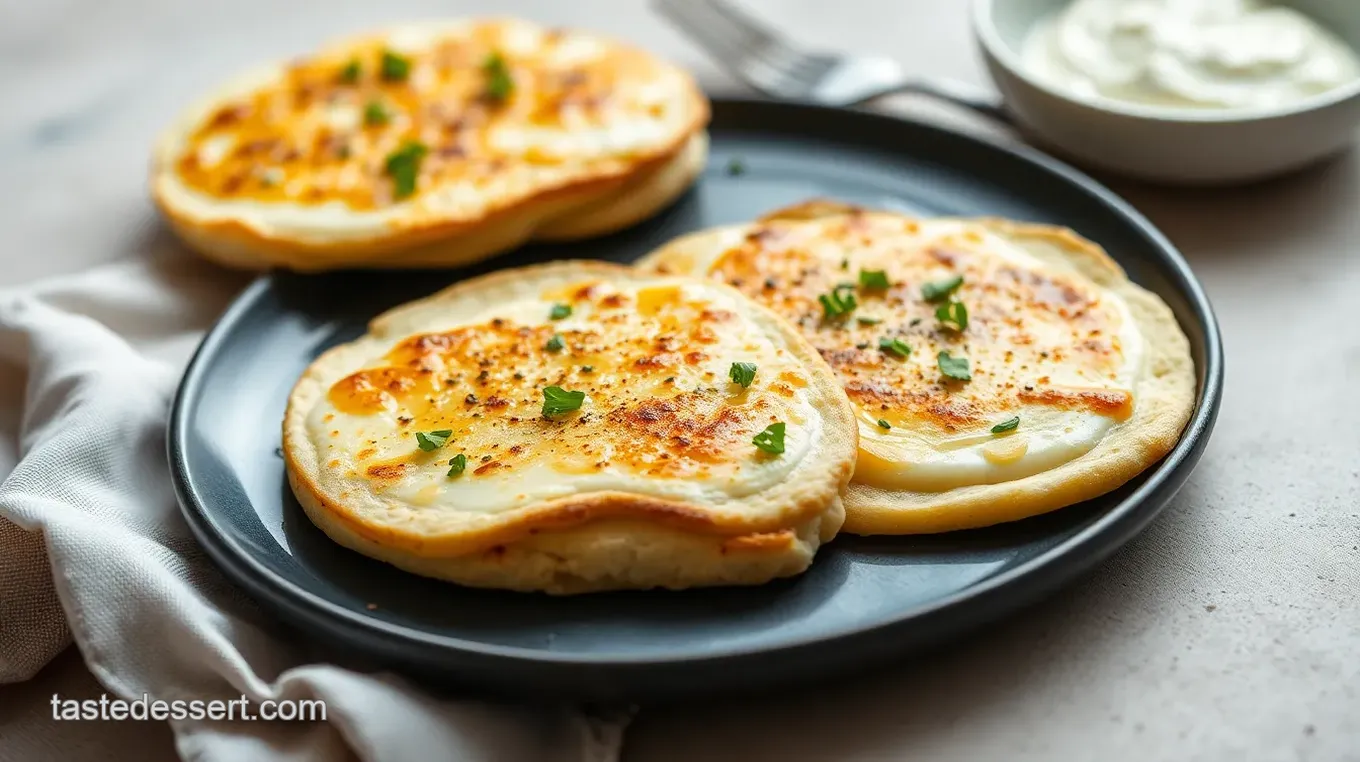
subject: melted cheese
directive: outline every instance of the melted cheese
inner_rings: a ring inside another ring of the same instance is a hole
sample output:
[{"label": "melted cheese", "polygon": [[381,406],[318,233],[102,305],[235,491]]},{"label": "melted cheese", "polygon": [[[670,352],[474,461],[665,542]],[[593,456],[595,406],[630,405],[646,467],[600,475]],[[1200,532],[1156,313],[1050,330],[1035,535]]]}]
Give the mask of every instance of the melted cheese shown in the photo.
[{"label": "melted cheese", "polygon": [[[489,21],[403,27],[326,48],[311,57],[245,77],[191,120],[192,125],[171,149],[167,161],[184,193],[175,201],[194,215],[209,218],[245,216],[262,219],[283,235],[343,240],[371,235],[374,228],[402,219],[476,219],[534,194],[590,178],[614,176],[675,149],[693,128],[704,106],[687,75],[645,53],[592,36],[515,21]],[[388,157],[413,142],[423,147],[413,194],[401,195],[387,165]],[[503,101],[490,97],[486,63],[493,54],[505,60],[514,87]],[[404,78],[383,77],[382,60],[392,54],[409,64]],[[348,66],[357,66],[357,78],[344,76]]]},{"label": "melted cheese", "polygon": [[[738,295],[696,282],[659,279],[617,284],[588,281],[492,308],[454,324],[428,324],[396,341],[370,339],[371,357],[331,384],[325,398],[308,414],[307,427],[324,469],[349,487],[420,506],[438,505],[459,512],[492,514],[553,498],[610,490],[715,503],[758,493],[784,482],[822,434],[823,417],[810,402],[806,372],[779,340],[751,321]],[[543,416],[543,389],[549,385],[587,393],[580,410],[551,418]],[[785,453],[773,456],[756,448],[751,439],[773,422],[785,422]],[[759,367],[754,383],[747,389],[728,381],[732,362],[753,362]],[[416,432],[452,431],[449,442],[431,453],[419,449]],[[467,468],[461,476],[448,476],[450,458],[464,454]],[[573,312],[563,320],[550,320],[553,304],[569,304]],[[548,347],[554,336],[561,337],[562,349]]]},{"label": "melted cheese", "polygon": [[[735,286],[797,324],[838,375],[860,418],[861,450],[854,481],[886,489],[934,492],[970,485],[1000,483],[1052,469],[1091,450],[1114,425],[1133,414],[1135,384],[1141,364],[1142,340],[1123,300],[1071,272],[1049,268],[1021,247],[978,226],[955,220],[920,222],[891,215],[851,214],[807,221],[772,220],[750,228],[729,228],[708,256],[700,256],[692,268]],[[953,296],[969,310],[969,326],[960,333],[942,324],[934,314],[938,305],[923,298],[922,285],[962,275],[965,281]],[[840,284],[850,284],[859,306],[846,318],[827,319],[817,298]],[[942,351],[969,359],[972,379],[966,382],[943,377],[936,356]],[[861,270],[886,271],[891,286],[886,289],[865,288],[857,282]],[[906,359],[878,348],[884,337],[904,341],[912,350]],[[1018,415],[1021,423],[1015,432],[993,435],[990,427]]]}]

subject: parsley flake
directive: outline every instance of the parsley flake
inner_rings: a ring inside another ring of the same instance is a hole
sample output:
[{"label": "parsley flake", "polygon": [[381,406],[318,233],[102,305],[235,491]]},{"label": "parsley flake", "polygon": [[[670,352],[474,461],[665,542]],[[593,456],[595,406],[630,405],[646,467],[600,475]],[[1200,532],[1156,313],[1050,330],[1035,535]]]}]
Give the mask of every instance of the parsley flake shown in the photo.
[{"label": "parsley flake", "polygon": [[467,463],[467,459],[465,454],[461,453],[448,460],[448,464],[450,467],[447,473],[447,477],[456,477],[464,473]]},{"label": "parsley flake", "polygon": [[408,141],[385,158],[385,173],[392,178],[395,199],[401,199],[411,195],[415,192],[421,162],[428,152],[428,148],[419,141]]},{"label": "parsley flake", "polygon": [[388,81],[405,81],[409,75],[410,67],[410,60],[390,50],[384,50],[381,57],[380,66],[380,74],[382,79]]},{"label": "parsley flake", "polygon": [[818,300],[824,311],[824,318],[828,320],[846,316],[859,306],[852,290],[838,286],[830,292],[819,296]]},{"label": "parsley flake", "polygon": [[739,158],[734,157],[727,162],[726,169],[726,174],[730,176],[738,176],[744,174],[746,170],[744,162]]},{"label": "parsley flake", "polygon": [[544,347],[548,352],[556,352],[561,351],[564,347],[564,340],[560,334],[554,334],[546,343]]},{"label": "parsley flake", "polygon": [[1019,416],[1015,416],[1007,420],[992,426],[990,430],[991,434],[1000,434],[1016,430],[1019,426],[1020,420]]},{"label": "parsley flake", "polygon": [[731,364],[729,371],[729,376],[733,382],[738,384],[744,388],[749,388],[753,381],[757,371],[757,365],[753,363],[735,362]]},{"label": "parsley flake", "polygon": [[420,450],[427,452],[435,450],[445,445],[452,436],[453,430],[449,429],[426,432],[417,432],[416,435],[417,444]]},{"label": "parsley flake", "polygon": [[390,115],[386,109],[380,101],[375,100],[369,102],[365,107],[363,115],[364,124],[368,126],[381,126],[387,124],[390,120]]},{"label": "parsley flake", "polygon": [[484,61],[482,69],[487,78],[485,93],[487,99],[497,103],[505,101],[512,93],[514,89],[514,82],[507,63],[502,54],[498,52],[492,52]]},{"label": "parsley flake", "polygon": [[870,316],[858,316],[857,319],[858,323],[865,325],[875,325],[881,323],[883,319]]},{"label": "parsley flake", "polygon": [[935,315],[937,320],[948,328],[958,331],[966,330],[968,323],[968,311],[963,303],[956,301],[951,301],[936,308]]},{"label": "parsley flake", "polygon": [[890,423],[884,419],[878,419],[877,424],[880,427],[886,430],[890,430],[892,427]]},{"label": "parsley flake", "polygon": [[353,84],[357,82],[361,75],[362,71],[361,65],[358,59],[352,59],[341,68],[338,74],[339,81],[345,84]]},{"label": "parsley flake", "polygon": [[891,285],[885,270],[867,270],[861,269],[859,273],[859,285],[867,289],[887,289]]},{"label": "parsley flake", "polygon": [[587,394],[583,391],[567,391],[558,386],[549,386],[542,390],[544,401],[542,409],[543,416],[550,418],[580,409]]},{"label": "parsley flake", "polygon": [[595,369],[594,366],[589,365],[585,365],[581,367],[580,372],[584,374],[589,374],[593,373]]},{"label": "parsley flake", "polygon": [[911,352],[910,346],[904,342],[901,338],[884,336],[879,339],[878,347],[882,352],[896,355],[904,359],[910,356]]},{"label": "parsley flake", "polygon": [[560,320],[568,317],[573,313],[573,309],[569,304],[558,304],[552,306],[549,315],[549,320]]},{"label": "parsley flake", "polygon": [[953,357],[946,351],[940,351],[937,356],[938,367],[942,375],[948,378],[964,381],[971,381],[971,373],[968,359],[961,357],[957,358]]},{"label": "parsley flake", "polygon": [[962,285],[964,280],[962,274],[948,279],[924,284],[921,289],[922,297],[929,302],[936,302],[941,301],[948,297]]},{"label": "parsley flake", "polygon": [[759,449],[770,454],[782,454],[785,449],[785,423],[779,422],[770,425],[752,439],[752,443]]}]

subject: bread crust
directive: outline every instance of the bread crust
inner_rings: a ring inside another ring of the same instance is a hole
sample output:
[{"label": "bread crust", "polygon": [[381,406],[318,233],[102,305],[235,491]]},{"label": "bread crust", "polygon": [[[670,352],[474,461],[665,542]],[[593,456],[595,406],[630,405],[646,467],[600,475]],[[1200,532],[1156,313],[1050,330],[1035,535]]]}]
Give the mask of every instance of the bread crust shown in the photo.
[{"label": "bread crust", "polygon": [[[454,285],[430,297],[394,309],[374,319],[365,338],[324,352],[306,371],[291,392],[283,423],[283,449],[290,485],[312,522],[339,544],[412,571],[472,585],[564,593],[628,587],[752,584],[805,569],[818,545],[834,536],[844,519],[840,495],[852,474],[859,441],[853,412],[831,372],[812,347],[776,316],[725,286],[712,284],[735,295],[753,322],[808,370],[810,394],[823,418],[825,433],[783,483],[723,506],[612,490],[570,495],[490,515],[463,516],[448,525],[404,519],[414,513],[372,493],[348,492],[326,477],[317,445],[308,433],[307,417],[337,379],[377,346],[389,346],[433,313],[469,316],[499,302],[592,278],[620,280],[652,278],[630,268],[601,262],[559,262],[492,273]],[[636,532],[646,540],[626,564],[627,552],[600,550]],[[688,552],[702,557],[690,565],[679,560]],[[404,520],[390,520],[396,510]]]},{"label": "bread crust", "polygon": [[[1168,306],[1155,295],[1130,281],[1121,267],[1098,246],[1065,228],[989,218],[970,221],[1019,245],[1047,265],[1077,274],[1124,299],[1144,341],[1143,367],[1133,392],[1136,403],[1131,418],[1116,423],[1093,449],[1050,470],[1006,482],[958,487],[938,492],[894,491],[852,481],[845,495],[846,521],[843,531],[858,534],[925,534],[988,526],[1034,516],[1100,496],[1123,485],[1166,455],[1175,445],[1189,419],[1196,395],[1195,371],[1187,340]],[[686,275],[705,270],[716,249],[741,239],[749,226],[733,226],[689,235],[671,242],[639,261],[637,266],[648,271]],[[817,200],[767,214],[762,220],[809,220],[833,215],[878,214],[833,201]]]},{"label": "bread crust", "polygon": [[1120,487],[1160,460],[1175,446],[1190,417],[1196,394],[1195,372],[1188,341],[1167,305],[1158,297],[1129,280],[1121,267],[1095,244],[1065,228],[987,219],[979,221],[993,231],[1023,243],[1028,251],[1050,265],[1067,266],[1123,298],[1144,340],[1144,367],[1134,390],[1136,403],[1132,417],[1115,425],[1092,450],[1054,469],[1009,482],[958,488],[939,493],[911,493],[893,492],[853,483],[846,494],[848,516],[845,531],[857,534],[924,534],[988,526],[1035,516],[1101,496]]},{"label": "bread crust", "polygon": [[[567,240],[604,235],[638,223],[668,205],[688,189],[706,165],[708,141],[704,130],[710,114],[707,100],[687,72],[652,60],[674,89],[675,111],[681,116],[668,126],[666,137],[624,157],[581,166],[567,176],[491,201],[473,215],[454,209],[431,211],[418,202],[428,189],[391,210],[343,212],[332,229],[301,231],[273,222],[269,213],[223,203],[188,186],[175,170],[192,134],[224,104],[285,77],[286,64],[262,67],[237,78],[187,110],[157,139],[149,181],[153,200],[176,233],[200,254],[225,266],[248,269],[279,267],[308,272],[345,268],[406,268],[467,265],[535,240]],[[428,25],[409,25],[333,43],[322,50],[327,57],[342,56],[345,49]],[[306,214],[308,208],[284,202],[276,207]],[[483,22],[532,27],[523,21]],[[610,45],[637,55],[633,49],[609,41]]]}]

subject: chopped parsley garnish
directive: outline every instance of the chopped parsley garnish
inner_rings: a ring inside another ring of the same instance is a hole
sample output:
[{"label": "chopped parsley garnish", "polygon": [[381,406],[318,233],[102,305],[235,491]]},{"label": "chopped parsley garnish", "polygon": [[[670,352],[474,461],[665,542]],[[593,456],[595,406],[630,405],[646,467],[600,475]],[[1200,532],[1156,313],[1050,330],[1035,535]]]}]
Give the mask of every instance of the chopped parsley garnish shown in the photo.
[{"label": "chopped parsley garnish", "polygon": [[418,446],[422,451],[429,452],[437,449],[445,445],[452,436],[453,431],[450,429],[425,432],[416,432],[416,438]]},{"label": "chopped parsley garnish", "polygon": [[893,354],[905,359],[911,354],[911,347],[900,338],[883,336],[879,340],[878,347],[882,352]]},{"label": "chopped parsley garnish", "polygon": [[409,76],[410,66],[410,60],[390,50],[384,50],[381,57],[380,66],[380,74],[382,79],[388,81],[404,81]]},{"label": "chopped parsley garnish", "polygon": [[1015,416],[1007,420],[992,426],[990,430],[991,434],[1000,434],[1016,430],[1019,426],[1020,420],[1019,416]]},{"label": "chopped parsley garnish", "polygon": [[752,442],[758,449],[771,454],[783,454],[785,447],[785,423],[779,422],[770,425],[754,437]]},{"label": "chopped parsley garnish", "polygon": [[936,308],[935,315],[937,320],[947,327],[959,331],[965,330],[968,325],[968,311],[963,303],[956,301],[951,301]]},{"label": "chopped parsley garnish", "polygon": [[580,368],[581,373],[585,374],[589,374],[593,373],[595,369],[594,366],[589,365],[585,365]]},{"label": "chopped parsley garnish", "polygon": [[849,262],[848,258],[843,258],[840,264],[840,269],[845,270],[849,269]]},{"label": "chopped parsley garnish", "polygon": [[448,463],[450,467],[447,473],[447,477],[456,477],[460,475],[465,471],[467,462],[466,454],[460,453],[449,460]]},{"label": "chopped parsley garnish", "polygon": [[887,289],[891,285],[885,270],[867,270],[861,269],[859,273],[859,285],[867,289]]},{"label": "chopped parsley garnish", "polygon": [[560,320],[568,317],[573,313],[573,309],[569,304],[559,304],[552,305],[549,315],[549,319],[554,320]]},{"label": "chopped parsley garnish", "polygon": [[940,351],[937,356],[938,367],[942,375],[949,378],[964,381],[971,381],[971,373],[968,359],[961,357],[957,358],[953,357],[946,351]]},{"label": "chopped parsley garnish", "polygon": [[361,75],[362,71],[361,65],[358,59],[352,59],[340,69],[338,76],[339,81],[346,84],[353,84],[357,82]]},{"label": "chopped parsley garnish", "polygon": [[744,174],[746,170],[744,162],[739,158],[734,157],[727,162],[726,169],[726,173],[730,176],[738,176]]},{"label": "chopped parsley garnish", "polygon": [[542,390],[544,400],[542,411],[543,416],[550,418],[580,409],[587,394],[583,391],[568,391],[556,386],[549,386]]},{"label": "chopped parsley garnish", "polygon": [[867,325],[875,325],[882,322],[881,318],[866,316],[858,316],[857,320],[860,324]]},{"label": "chopped parsley garnish", "polygon": [[922,297],[929,302],[938,302],[948,297],[962,285],[964,280],[962,274],[949,279],[924,284],[921,289]]},{"label": "chopped parsley garnish", "polygon": [[483,71],[487,77],[485,94],[488,99],[495,102],[503,102],[510,96],[514,89],[514,82],[507,63],[502,55],[498,52],[493,52],[487,57],[482,66]]},{"label": "chopped parsley garnish", "polygon": [[878,419],[877,424],[880,427],[886,430],[890,430],[892,428],[890,423],[884,419]]},{"label": "chopped parsley garnish", "polygon": [[744,388],[748,388],[752,383],[757,371],[757,365],[751,363],[739,362],[735,362],[731,364],[729,371],[729,376],[733,382],[738,384]]},{"label": "chopped parsley garnish", "polygon": [[385,158],[385,173],[393,179],[394,198],[401,199],[415,193],[420,164],[429,150],[426,146],[416,141],[408,141]]},{"label": "chopped parsley garnish", "polygon": [[830,293],[821,295],[818,299],[824,311],[824,318],[829,320],[847,315],[857,307],[857,302],[852,289],[846,289],[841,286],[837,286]]},{"label": "chopped parsley garnish", "polygon": [[366,126],[379,126],[387,124],[390,119],[389,113],[380,101],[375,100],[369,102],[365,107],[363,115],[363,120]]},{"label": "chopped parsley garnish", "polygon": [[544,347],[548,352],[556,352],[561,351],[564,347],[564,340],[560,334],[554,334],[546,343]]}]

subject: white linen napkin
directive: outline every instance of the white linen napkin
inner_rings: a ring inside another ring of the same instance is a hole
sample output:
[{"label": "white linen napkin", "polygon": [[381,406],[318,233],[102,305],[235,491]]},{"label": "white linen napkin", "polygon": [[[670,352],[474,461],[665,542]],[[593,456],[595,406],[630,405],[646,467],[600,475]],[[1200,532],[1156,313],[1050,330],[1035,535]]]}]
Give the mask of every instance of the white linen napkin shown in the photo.
[{"label": "white linen napkin", "polygon": [[[618,758],[626,717],[593,715],[572,708],[534,709],[431,695],[393,674],[364,674],[334,664],[277,628],[217,571],[199,549],[179,513],[168,475],[164,439],[168,407],[181,371],[201,332],[246,280],[172,250],[165,256],[124,261],[26,288],[0,292],[0,357],[4,410],[0,424],[17,444],[8,478],[0,486],[0,683],[27,680],[73,640],[93,674],[111,693],[126,699],[234,699],[245,693],[252,701],[318,698],[326,702],[328,723],[170,721],[180,756],[196,760],[421,760],[609,762]],[[18,389],[12,379],[26,372],[26,389]]]}]

